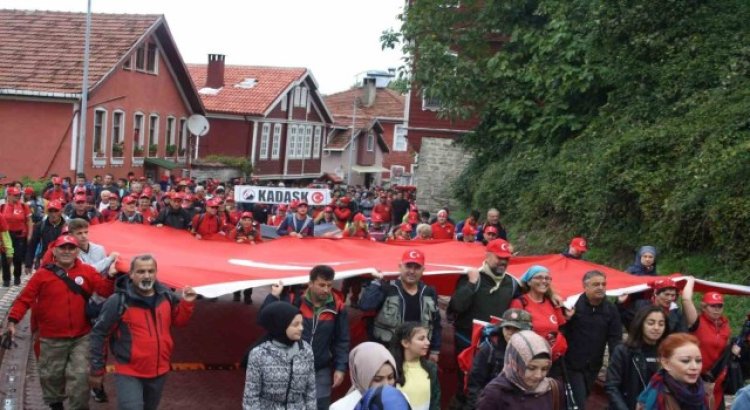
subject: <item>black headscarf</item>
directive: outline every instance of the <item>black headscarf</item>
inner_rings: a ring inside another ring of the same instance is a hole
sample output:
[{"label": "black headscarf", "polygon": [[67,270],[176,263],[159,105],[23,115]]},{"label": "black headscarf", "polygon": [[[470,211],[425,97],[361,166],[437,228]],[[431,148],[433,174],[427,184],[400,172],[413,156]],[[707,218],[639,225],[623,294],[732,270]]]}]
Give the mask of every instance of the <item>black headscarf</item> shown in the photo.
[{"label": "black headscarf", "polygon": [[278,301],[271,303],[261,310],[258,322],[268,333],[265,339],[277,341],[286,345],[290,346],[295,342],[287,337],[286,331],[296,315],[300,313],[299,308],[287,302]]}]

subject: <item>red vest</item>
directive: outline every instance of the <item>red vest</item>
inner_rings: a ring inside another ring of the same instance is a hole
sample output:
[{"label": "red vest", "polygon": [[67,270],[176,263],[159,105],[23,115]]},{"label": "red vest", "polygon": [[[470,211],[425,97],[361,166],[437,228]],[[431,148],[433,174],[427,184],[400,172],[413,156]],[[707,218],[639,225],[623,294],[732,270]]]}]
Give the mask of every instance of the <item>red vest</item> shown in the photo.
[{"label": "red vest", "polygon": [[726,317],[722,317],[718,326],[703,313],[700,313],[696,329],[691,332],[700,340],[700,350],[703,358],[702,373],[708,372],[716,364],[727,345],[731,334],[731,330]]}]

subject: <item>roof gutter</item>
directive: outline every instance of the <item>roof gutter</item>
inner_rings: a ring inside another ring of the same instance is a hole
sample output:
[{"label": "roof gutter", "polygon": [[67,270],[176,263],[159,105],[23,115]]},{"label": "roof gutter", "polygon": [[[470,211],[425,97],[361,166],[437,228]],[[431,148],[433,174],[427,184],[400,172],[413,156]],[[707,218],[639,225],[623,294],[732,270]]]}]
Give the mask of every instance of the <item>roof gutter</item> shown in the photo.
[{"label": "roof gutter", "polygon": [[58,98],[63,99],[81,99],[81,93],[71,93],[49,92],[27,90],[13,89],[4,89],[0,88],[0,95],[12,95],[32,97]]}]

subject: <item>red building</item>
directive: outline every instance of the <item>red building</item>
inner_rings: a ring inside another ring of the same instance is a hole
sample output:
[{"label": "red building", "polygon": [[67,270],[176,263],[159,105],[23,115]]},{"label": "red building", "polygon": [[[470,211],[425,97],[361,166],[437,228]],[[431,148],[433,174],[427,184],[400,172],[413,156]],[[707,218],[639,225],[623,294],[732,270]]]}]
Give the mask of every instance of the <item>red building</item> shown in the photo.
[{"label": "red building", "polygon": [[210,126],[209,134],[200,138],[198,153],[200,158],[212,154],[249,157],[253,165],[253,177],[263,180],[276,179],[313,179],[321,176],[321,159],[324,140],[332,128],[333,118],[318,91],[318,86],[311,72],[305,68],[293,68],[225,65],[225,55],[211,54],[207,65],[189,65],[190,73],[206,108]]},{"label": "red building", "polygon": [[[177,164],[163,159],[184,159],[186,144],[186,120],[190,115],[204,111],[163,15],[92,14],[86,138],[84,158],[86,176],[110,172],[117,177],[124,177],[129,171],[143,176],[145,162],[172,168]],[[43,11],[0,10],[0,166],[11,180],[24,176],[39,178],[55,173],[66,176],[73,175],[76,163],[77,138],[79,134],[85,21],[85,14]]]},{"label": "red building", "polygon": [[[336,126],[350,129],[355,115],[358,129],[378,123],[382,129],[381,136],[387,147],[383,154],[382,164],[378,164],[389,171],[381,174],[382,182],[394,184],[407,185],[411,183],[415,153],[413,146],[408,142],[404,116],[405,101],[404,96],[366,77],[362,86],[330,95],[325,98],[327,104],[333,113]],[[329,141],[331,149],[341,148],[343,133]],[[357,102],[356,113],[354,109],[355,98]],[[351,136],[350,131],[347,135]]]}]

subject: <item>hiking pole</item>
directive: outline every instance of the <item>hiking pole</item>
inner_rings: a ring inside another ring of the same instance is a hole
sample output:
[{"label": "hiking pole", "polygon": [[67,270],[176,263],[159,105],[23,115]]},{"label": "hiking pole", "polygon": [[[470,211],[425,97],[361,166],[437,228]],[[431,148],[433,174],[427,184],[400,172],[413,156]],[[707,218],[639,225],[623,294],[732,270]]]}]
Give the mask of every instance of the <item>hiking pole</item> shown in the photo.
[{"label": "hiking pole", "polygon": [[573,393],[572,387],[569,380],[567,369],[564,358],[560,358],[560,361],[563,378],[564,383],[566,400],[566,405],[568,410],[580,410],[575,400]]}]

